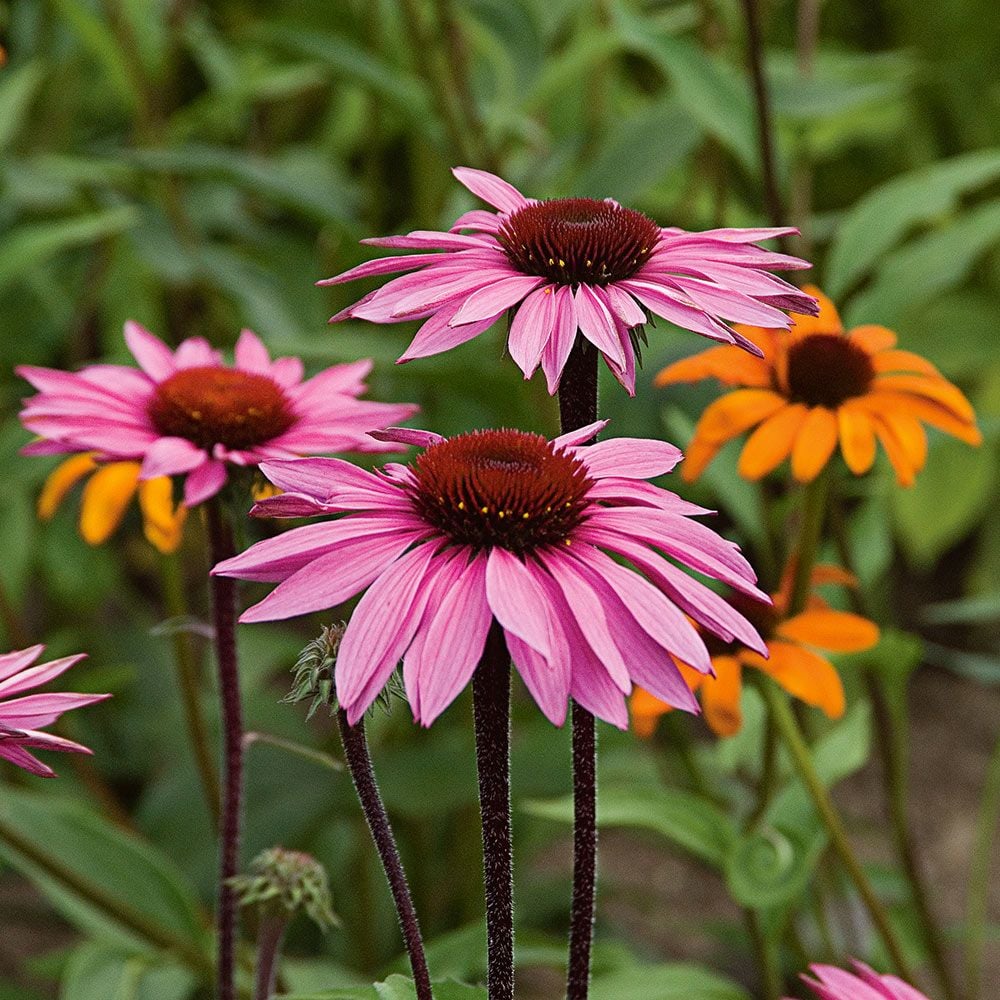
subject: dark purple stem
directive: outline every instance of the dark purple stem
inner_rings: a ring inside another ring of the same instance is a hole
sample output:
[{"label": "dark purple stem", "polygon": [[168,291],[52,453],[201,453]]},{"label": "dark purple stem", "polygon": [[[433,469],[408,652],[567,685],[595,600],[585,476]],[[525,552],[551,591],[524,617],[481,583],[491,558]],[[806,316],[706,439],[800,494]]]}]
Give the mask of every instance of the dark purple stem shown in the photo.
[{"label": "dark purple stem", "polygon": [[345,712],[341,708],[336,714],[346,761],[363,811],[386,875],[395,906],[414,979],[417,1000],[432,1000],[431,983],[419,923],[388,816],[378,788],[365,733],[364,720],[360,719],[354,727],[350,726]]},{"label": "dark purple stem", "polygon": [[510,709],[511,687],[510,659],[499,627],[494,623],[481,661],[473,677],[473,696],[483,847],[485,903],[487,928],[488,971],[487,980],[488,1000],[514,1000],[513,871],[510,782]]},{"label": "dark purple stem", "polygon": [[[572,706],[572,747],[574,802],[574,836],[573,877],[567,982],[567,1000],[586,1000],[589,990],[592,941],[596,906],[597,836],[596,815],[596,728],[594,716],[575,701]],[[579,335],[562,374],[558,397],[561,429],[565,433],[596,421],[598,412],[598,353]]]},{"label": "dark purple stem", "polygon": [[[212,575],[211,580],[215,641],[223,735],[222,796],[220,830],[220,863],[217,920],[218,948],[217,992],[219,1000],[235,1000],[235,970],[237,911],[235,895],[228,881],[238,872],[240,843],[243,756],[242,747],[243,723],[235,635],[236,611],[236,585],[233,579]],[[235,554],[231,527],[219,500],[215,499],[206,504],[206,511],[211,562],[213,566]]]},{"label": "dark purple stem", "polygon": [[257,957],[255,975],[254,1000],[269,1000],[275,992],[279,957],[289,920],[286,916],[270,915],[262,918],[257,936]]}]

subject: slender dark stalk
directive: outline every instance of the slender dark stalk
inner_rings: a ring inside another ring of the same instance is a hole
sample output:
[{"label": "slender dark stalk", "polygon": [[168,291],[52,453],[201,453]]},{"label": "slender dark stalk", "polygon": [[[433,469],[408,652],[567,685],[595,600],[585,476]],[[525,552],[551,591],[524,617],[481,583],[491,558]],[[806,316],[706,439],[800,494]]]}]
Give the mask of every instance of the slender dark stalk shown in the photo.
[{"label": "slender dark stalk", "polygon": [[[228,881],[238,872],[240,847],[243,752],[242,744],[243,724],[235,633],[236,615],[236,586],[234,580],[221,576],[211,576],[211,584],[223,738],[222,796],[220,831],[220,863],[217,922],[218,942],[218,1000],[234,1000],[237,929],[237,907],[235,893]],[[205,505],[211,563],[213,567],[235,553],[231,526],[218,498]]]},{"label": "slender dark stalk", "polygon": [[[572,741],[574,804],[574,837],[573,876],[567,981],[567,1000],[585,1000],[589,991],[591,954],[596,905],[597,838],[596,813],[596,724],[593,714],[574,702],[572,708]],[[578,335],[563,372],[558,396],[561,428],[564,433],[590,424],[598,419],[598,352]]]},{"label": "slender dark stalk", "polygon": [[761,976],[761,987],[765,1000],[778,1000],[783,993],[779,959],[775,945],[765,935],[758,911],[747,907],[744,911],[744,921],[753,946]]},{"label": "slender dark stalk", "polygon": [[387,813],[378,788],[368,747],[363,718],[351,727],[344,710],[338,709],[337,719],[346,761],[366,820],[386,875],[394,902],[406,950],[408,954],[414,979],[417,1000],[432,1000],[430,978],[419,924]]},{"label": "slender dark stalk", "polygon": [[777,176],[773,123],[769,95],[764,68],[764,54],[758,0],[742,0],[747,33],[749,67],[754,95],[765,202],[765,206],[772,225],[781,226],[786,224]]},{"label": "slender dark stalk", "polygon": [[488,955],[487,988],[489,1000],[514,1000],[513,862],[512,849],[510,779],[510,661],[500,628],[494,623],[481,661],[473,678],[473,696],[480,806],[482,825],[485,900]]},{"label": "slender dark stalk", "polygon": [[257,935],[257,956],[253,1000],[270,1000],[276,988],[278,965],[281,949],[289,921],[286,916],[274,914],[262,918]]}]

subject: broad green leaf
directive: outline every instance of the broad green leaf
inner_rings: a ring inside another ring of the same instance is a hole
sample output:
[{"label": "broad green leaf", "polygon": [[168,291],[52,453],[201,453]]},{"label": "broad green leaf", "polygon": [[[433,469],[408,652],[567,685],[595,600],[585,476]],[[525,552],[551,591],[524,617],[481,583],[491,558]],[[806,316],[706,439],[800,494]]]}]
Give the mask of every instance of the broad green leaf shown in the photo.
[{"label": "broad green leaf", "polygon": [[742,987],[728,979],[697,965],[682,963],[632,967],[595,979],[590,990],[590,1000],[621,1000],[632,998],[644,1000],[750,1000],[750,996]]},{"label": "broad green leaf", "polygon": [[1000,621],[1000,593],[991,593],[971,597],[939,602],[925,606],[920,613],[921,619],[926,623],[933,626],[960,624],[987,623]]},{"label": "broad green leaf", "polygon": [[[79,802],[7,787],[0,799],[0,855],[34,882],[65,917],[83,931],[113,941],[130,951],[174,940],[192,963],[196,954],[203,955],[204,925],[198,904],[182,875],[157,850],[122,832]],[[62,872],[74,877],[72,882]]]},{"label": "broad green leaf", "polygon": [[[416,993],[411,980],[397,974],[382,983],[364,987],[354,987],[310,994],[291,994],[283,997],[283,1000],[415,1000]],[[487,994],[485,988],[466,985],[450,980],[436,982],[432,984],[435,1000],[486,1000]]]},{"label": "broad green leaf", "polygon": [[93,243],[99,240],[117,235],[135,225],[139,216],[134,208],[122,207],[52,222],[25,223],[12,229],[6,236],[0,249],[0,290],[24,276],[50,257],[64,250]]},{"label": "broad green leaf", "polygon": [[935,364],[948,378],[976,377],[982,374],[984,361],[1000,362],[996,354],[996,322],[1000,312],[1000,297],[977,290],[963,290],[938,297],[918,310],[910,312],[899,326],[900,347],[922,355]]},{"label": "broad green leaf", "polygon": [[924,641],[924,654],[926,661],[949,670],[960,676],[984,685],[1000,685],[1000,645],[992,652],[973,652],[950,648],[941,644]]},{"label": "broad green leaf", "polygon": [[[734,836],[731,821],[715,806],[692,794],[681,790],[664,788],[602,788],[598,797],[597,825],[648,830],[659,834],[704,862],[717,866],[722,865]],[[522,808],[533,815],[562,822],[573,822],[573,804],[571,796],[554,800],[528,802]]]},{"label": "broad green leaf", "polygon": [[13,142],[25,122],[32,102],[46,74],[45,66],[40,61],[33,61],[15,68],[7,69],[0,77],[0,150],[6,150]]},{"label": "broad green leaf", "polygon": [[190,972],[180,967],[152,963],[148,955],[125,952],[103,942],[96,941],[82,944],[72,954],[62,976],[60,1000],[186,1000],[192,995],[197,984]]},{"label": "broad green leaf", "polygon": [[961,195],[1000,178],[1000,150],[983,150],[946,160],[899,177],[872,190],[852,207],[841,224],[832,243],[825,276],[825,290],[835,298],[844,294],[917,224],[931,221],[954,210]]}]

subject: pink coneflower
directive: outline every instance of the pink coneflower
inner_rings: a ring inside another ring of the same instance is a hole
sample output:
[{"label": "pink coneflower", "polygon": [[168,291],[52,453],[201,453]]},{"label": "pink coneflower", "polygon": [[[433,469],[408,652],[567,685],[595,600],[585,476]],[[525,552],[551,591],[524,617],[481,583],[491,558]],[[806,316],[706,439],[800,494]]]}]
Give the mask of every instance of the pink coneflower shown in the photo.
[{"label": "pink coneflower", "polygon": [[834,967],[823,965],[814,965],[810,967],[815,979],[803,974],[802,979],[822,1000],[929,1000],[924,994],[895,976],[878,974],[862,962],[853,962],[854,974]]},{"label": "pink coneflower", "polygon": [[342,451],[386,451],[386,446],[368,438],[367,432],[410,417],[417,407],[358,400],[372,363],[366,360],[331,367],[304,381],[302,361],[292,356],[273,360],[256,334],[244,329],[235,347],[235,367],[224,366],[221,354],[201,338],[188,338],[174,351],[135,322],[125,323],[125,340],[141,368],[96,364],[74,373],[24,365],[16,370],[40,392],[26,401],[20,417],[24,426],[44,439],[27,446],[26,453],[43,454],[94,451],[103,459],[141,459],[140,479],[186,474],[184,502],[191,507],[217,494],[227,480],[226,464],[253,466],[264,460]]},{"label": "pink coneflower", "polygon": [[449,232],[419,231],[402,236],[364,240],[369,245],[422,252],[370,261],[318,284],[325,285],[405,271],[416,272],[395,279],[333,317],[331,322],[350,317],[381,323],[426,319],[399,362],[432,355],[469,341],[513,309],[508,344],[510,354],[528,379],[541,364],[550,393],[555,393],[578,331],[604,356],[609,368],[631,395],[635,390],[636,338],[652,314],[717,341],[741,346],[759,355],[759,349],[722,320],[785,329],[791,324],[782,309],[815,314],[814,298],[766,271],[808,268],[806,261],[757,247],[755,242],[794,233],[794,229],[720,229],[694,233],[659,226],[649,218],[610,199],[571,198],[542,201],[526,198],[505,180],[480,170],[457,168],[452,172],[463,185],[498,211],[473,210],[460,217]]},{"label": "pink coneflower", "polygon": [[110,694],[81,694],[65,692],[40,693],[14,698],[59,676],[84,658],[85,654],[74,655],[31,667],[45,649],[44,645],[36,645],[29,648],[0,656],[0,698],[9,700],[0,700],[0,757],[33,774],[43,777],[55,777],[55,772],[28,751],[38,749],[90,754],[89,748],[64,738],[40,731],[42,727],[53,724],[63,712],[108,699]]},{"label": "pink coneflower", "polygon": [[[352,725],[370,706],[402,658],[404,681],[415,719],[429,726],[473,676],[493,621],[501,626],[511,658],[546,717],[561,726],[570,696],[594,714],[624,729],[628,723],[626,697],[635,681],[675,707],[697,712],[697,706],[672,657],[705,671],[712,669],[705,646],[686,614],[728,641],[735,637],[763,652],[763,643],[749,622],[718,596],[664,556],[766,601],[738,548],[690,517],[707,512],[643,480],[669,472],[682,457],[675,446],[654,440],[616,439],[580,448],[607,423],[599,422],[553,440],[517,430],[482,430],[447,439],[429,432],[394,429],[379,433],[380,438],[426,448],[410,465],[391,464],[373,473],[334,458],[265,463],[262,470],[285,493],[258,503],[253,512],[272,517],[346,513],[343,518],[290,530],[214,567],[214,573],[280,584],[241,617],[246,622],[282,619],[335,606],[366,589],[342,637],[335,673],[338,698]],[[607,552],[629,559],[631,568],[618,563]]]}]

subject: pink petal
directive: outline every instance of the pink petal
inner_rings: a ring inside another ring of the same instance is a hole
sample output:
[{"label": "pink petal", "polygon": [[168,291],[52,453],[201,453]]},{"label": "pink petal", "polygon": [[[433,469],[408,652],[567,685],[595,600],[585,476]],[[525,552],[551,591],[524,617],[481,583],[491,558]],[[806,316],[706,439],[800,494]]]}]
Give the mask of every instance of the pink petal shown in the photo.
[{"label": "pink petal", "polygon": [[605,355],[621,367],[625,365],[625,359],[610,310],[599,295],[587,285],[580,284],[575,295],[576,315],[580,333]]},{"label": "pink petal", "polygon": [[453,232],[458,232],[464,229],[490,233],[495,233],[499,230],[502,218],[495,213],[480,209],[476,209],[467,212],[460,216],[452,225],[448,231]]},{"label": "pink petal", "polygon": [[454,326],[481,321],[491,317],[495,319],[507,309],[519,302],[526,296],[545,282],[544,278],[532,276],[515,276],[494,280],[470,294],[450,322]]},{"label": "pink petal", "polygon": [[271,357],[266,347],[257,335],[251,329],[242,329],[235,348],[235,355],[236,367],[242,370],[263,373],[269,373],[271,365]]},{"label": "pink petal", "polygon": [[210,459],[190,472],[185,481],[184,492],[184,502],[187,507],[194,507],[217,494],[225,484],[227,476],[224,462]]},{"label": "pink petal", "polygon": [[129,320],[124,323],[124,338],[129,349],[144,372],[156,382],[161,382],[176,372],[176,366],[173,352],[156,336],[136,322]]},{"label": "pink petal", "polygon": [[403,236],[395,236],[363,239],[362,244],[395,249],[440,249],[451,250],[482,249],[496,244],[479,237],[462,234],[431,231],[414,231]]},{"label": "pink petal", "polygon": [[417,358],[431,356],[451,349],[472,339],[489,328],[494,322],[493,318],[456,327],[450,326],[450,321],[459,307],[455,304],[439,311],[422,325],[406,350],[397,361],[402,364]]},{"label": "pink petal", "polygon": [[492,612],[506,631],[513,633],[546,658],[552,654],[552,640],[545,592],[525,565],[516,555],[502,548],[495,548],[490,552],[486,575],[486,594]]},{"label": "pink petal", "polygon": [[524,374],[525,378],[530,378],[540,363],[544,348],[555,326],[555,288],[547,284],[527,296],[518,308],[511,325],[508,341],[508,348],[512,358]]},{"label": "pink petal", "polygon": [[286,390],[293,389],[301,383],[304,375],[304,366],[302,360],[296,357],[283,357],[275,360],[271,363],[268,373],[274,382]]},{"label": "pink petal", "polygon": [[511,213],[527,204],[528,200],[515,188],[503,179],[485,171],[464,167],[455,167],[452,171],[453,175],[469,190],[487,203],[505,213]]},{"label": "pink petal", "polygon": [[321,287],[331,286],[363,278],[381,276],[386,274],[409,271],[431,264],[454,261],[460,251],[452,253],[432,253],[391,256],[367,261],[336,276],[318,281],[314,284]]},{"label": "pink petal", "polygon": [[305,494],[324,502],[335,493],[350,490],[370,494],[375,499],[390,495],[393,488],[386,485],[375,475],[341,459],[325,458],[304,458],[291,460],[266,462],[261,465],[261,470],[271,483],[283,490]]},{"label": "pink petal", "polygon": [[573,448],[587,443],[597,436],[611,421],[604,419],[575,430],[570,431],[552,440],[552,444],[557,449]]},{"label": "pink petal", "polygon": [[570,685],[570,670],[568,660],[553,666],[541,655],[520,639],[515,633],[505,630],[505,641],[514,664],[531,695],[548,720],[558,727],[563,725],[567,714]]},{"label": "pink petal", "polygon": [[206,452],[187,439],[178,437],[159,437],[148,449],[142,464],[140,475],[142,480],[188,472],[207,461]]},{"label": "pink petal", "polygon": [[307,407],[322,401],[332,395],[346,394],[355,396],[364,390],[364,380],[374,366],[371,359],[363,359],[352,363],[333,366],[323,370],[288,392],[288,396],[296,403],[298,409]]},{"label": "pink petal", "polygon": [[211,367],[222,365],[221,353],[213,348],[205,338],[199,337],[193,337],[182,342],[175,353],[174,359],[178,368],[200,367],[204,366]]},{"label": "pink petal", "polygon": [[629,328],[645,324],[647,320],[646,313],[627,292],[612,283],[604,289],[612,312]]},{"label": "pink petal", "polygon": [[106,694],[81,694],[69,692],[51,692],[26,696],[9,701],[0,703],[0,723],[14,728],[35,729],[54,723],[64,712],[105,700],[110,696]]},{"label": "pink petal", "polygon": [[86,654],[79,654],[62,658],[21,671],[0,683],[0,696],[9,697],[41,685],[59,676],[85,658]]},{"label": "pink petal", "polygon": [[546,377],[548,392],[553,395],[557,392],[562,373],[576,339],[578,327],[575,301],[570,286],[560,286],[555,293],[555,327],[545,348],[542,359],[542,368]]},{"label": "pink petal", "polygon": [[586,466],[588,475],[596,479],[612,476],[621,478],[644,480],[668,473],[682,460],[683,454],[677,447],[666,442],[648,439],[628,438],[613,438],[579,449],[574,453]]},{"label": "pink petal", "polygon": [[38,777],[51,778],[57,777],[55,772],[32,755],[18,746],[11,744],[0,743],[0,757]]},{"label": "pink petal", "polygon": [[392,442],[420,447],[425,449],[446,440],[443,436],[429,431],[412,428],[398,427],[389,427],[381,430],[369,431],[370,436],[380,441]]},{"label": "pink petal", "polygon": [[41,655],[45,648],[41,643],[21,650],[0,655],[0,680],[5,680],[29,666]]}]

